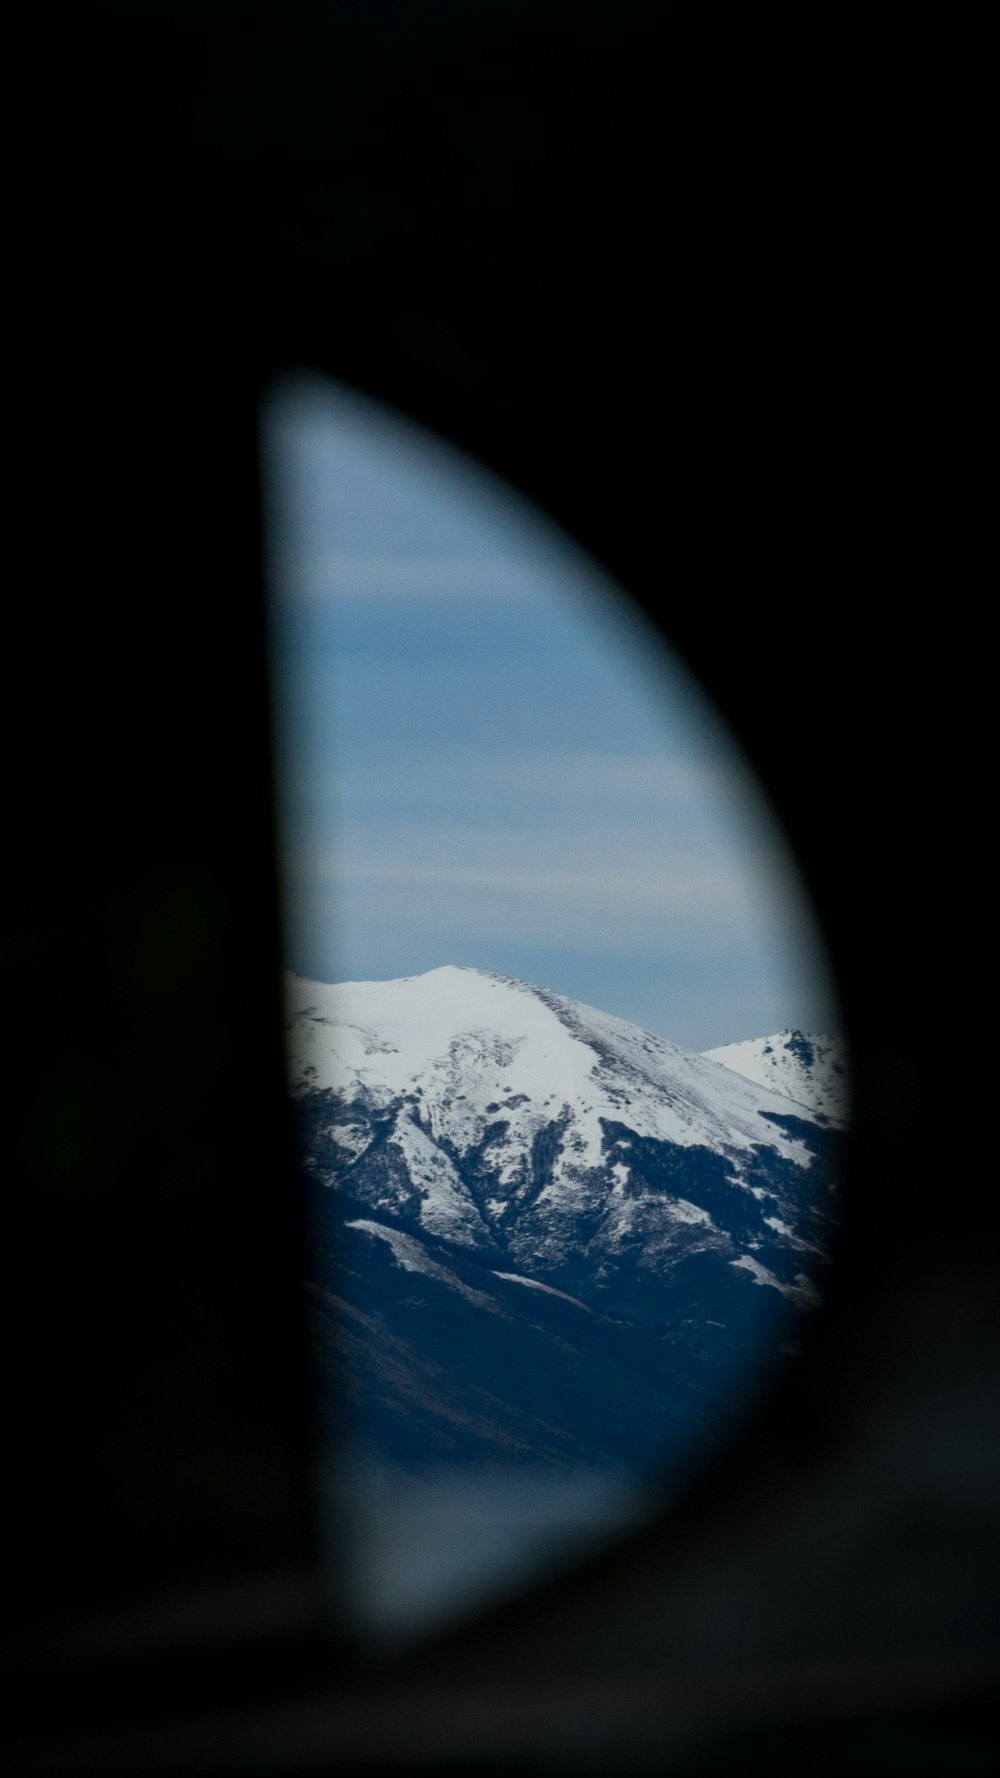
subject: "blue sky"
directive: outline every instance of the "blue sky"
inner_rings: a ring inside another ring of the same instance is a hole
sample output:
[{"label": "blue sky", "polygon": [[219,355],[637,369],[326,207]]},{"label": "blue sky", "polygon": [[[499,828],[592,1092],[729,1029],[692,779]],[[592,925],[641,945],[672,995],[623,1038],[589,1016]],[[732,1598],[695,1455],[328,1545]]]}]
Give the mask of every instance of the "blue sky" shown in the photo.
[{"label": "blue sky", "polygon": [[835,1023],[808,908],[758,787],[696,684],[623,595],[537,513],[443,443],[340,386],[301,377],[274,389],[264,419],[265,481],[270,519],[273,671],[281,789],[287,962],[292,969],[320,980],[383,979],[461,962],[527,979],[616,1013],[697,1050],[794,1025],[816,1032]]}]

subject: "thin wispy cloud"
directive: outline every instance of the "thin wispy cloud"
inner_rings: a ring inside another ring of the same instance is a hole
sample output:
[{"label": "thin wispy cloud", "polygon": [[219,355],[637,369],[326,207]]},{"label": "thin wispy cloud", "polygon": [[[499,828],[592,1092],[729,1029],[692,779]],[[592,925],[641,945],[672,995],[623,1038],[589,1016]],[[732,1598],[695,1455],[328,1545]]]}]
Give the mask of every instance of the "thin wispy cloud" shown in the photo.
[{"label": "thin wispy cloud", "polygon": [[[697,917],[700,922],[713,915],[725,920],[739,903],[715,870],[681,866],[667,869],[651,866],[638,847],[608,865],[595,866],[592,855],[579,848],[576,860],[566,858],[558,865],[543,857],[534,867],[498,859],[491,863],[444,862],[378,855],[354,861],[306,864],[301,877],[334,891],[395,885],[412,892],[428,888],[473,889],[495,895],[526,897],[540,910],[547,901],[554,917],[562,918],[573,904],[605,908],[613,902],[630,911],[644,909],[658,920]],[[525,835],[515,835],[515,844],[520,851],[530,848]]]},{"label": "thin wispy cloud", "polygon": [[[624,804],[652,814],[666,807],[721,811],[727,803],[733,813],[761,794],[749,771],[734,760],[714,763],[653,753],[578,752],[532,749],[470,757],[458,749],[423,749],[416,743],[409,752],[387,761],[356,761],[350,779],[338,785],[342,797],[382,805],[419,798],[423,805],[452,801],[480,807],[484,798],[501,803],[514,795],[526,806],[561,801],[571,813],[598,801],[618,810]],[[327,756],[318,750],[299,760],[289,786],[293,794],[306,800],[322,785]]]},{"label": "thin wispy cloud", "polygon": [[313,600],[427,598],[458,599],[467,598],[525,601],[537,596],[537,589],[526,574],[523,564],[481,557],[413,556],[373,556],[356,553],[329,553],[317,559],[307,557],[277,563],[275,578],[280,596],[286,601]]}]

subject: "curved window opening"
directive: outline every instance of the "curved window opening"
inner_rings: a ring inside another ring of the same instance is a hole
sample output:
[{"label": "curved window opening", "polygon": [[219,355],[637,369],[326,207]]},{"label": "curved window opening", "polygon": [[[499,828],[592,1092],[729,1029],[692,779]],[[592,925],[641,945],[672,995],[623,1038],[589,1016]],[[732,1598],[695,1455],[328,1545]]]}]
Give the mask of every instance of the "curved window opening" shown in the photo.
[{"label": "curved window opening", "polygon": [[697,682],[623,592],[524,501],[437,439],[373,402],[319,377],[298,376],[273,388],[263,416],[287,980],[288,1057],[308,1200],[310,1313],[314,1336],[324,1516],[357,1631],[382,1642],[415,1634],[483,1605],[643,1518],[724,1447],[801,1340],[823,1292],[847,1111],[845,1060],[822,946],[789,853],[754,775]]}]

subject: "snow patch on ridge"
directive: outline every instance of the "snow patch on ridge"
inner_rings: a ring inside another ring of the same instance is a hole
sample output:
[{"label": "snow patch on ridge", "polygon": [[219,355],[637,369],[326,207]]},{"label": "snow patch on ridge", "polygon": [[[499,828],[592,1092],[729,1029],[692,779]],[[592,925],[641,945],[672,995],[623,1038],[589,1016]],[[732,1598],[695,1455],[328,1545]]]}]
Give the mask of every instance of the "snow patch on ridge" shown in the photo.
[{"label": "snow patch on ridge", "polygon": [[715,1225],[711,1216],[706,1210],[684,1199],[675,1197],[668,1201],[668,1213],[673,1221],[714,1229]]},{"label": "snow patch on ridge", "polygon": [[500,1271],[495,1271],[493,1275],[506,1281],[514,1282],[562,1299],[590,1313],[589,1307],[577,1298],[546,1284],[519,1274]]},{"label": "snow patch on ridge", "polygon": [[784,1295],[793,1295],[792,1287],[784,1285],[765,1267],[747,1253],[729,1262],[733,1268],[745,1270],[751,1273],[755,1282],[759,1285],[771,1287]]},{"label": "snow patch on ridge", "polygon": [[431,1258],[418,1240],[398,1230],[368,1219],[356,1219],[346,1222],[344,1226],[382,1240],[390,1247],[395,1261],[404,1270],[423,1274],[445,1284],[471,1302],[494,1313],[500,1313],[499,1307],[489,1295],[464,1284],[447,1268]]},{"label": "snow patch on ridge", "polygon": [[802,1272],[796,1274],[794,1283],[790,1285],[783,1284],[765,1267],[747,1253],[728,1263],[734,1268],[748,1271],[752,1274],[755,1283],[773,1288],[802,1307],[814,1307],[821,1301],[820,1293],[812,1280]]},{"label": "snow patch on ridge", "polygon": [[448,1156],[406,1111],[396,1118],[392,1140],[404,1157],[411,1180],[421,1194],[420,1222],[431,1233],[470,1245],[486,1235],[486,1225]]}]

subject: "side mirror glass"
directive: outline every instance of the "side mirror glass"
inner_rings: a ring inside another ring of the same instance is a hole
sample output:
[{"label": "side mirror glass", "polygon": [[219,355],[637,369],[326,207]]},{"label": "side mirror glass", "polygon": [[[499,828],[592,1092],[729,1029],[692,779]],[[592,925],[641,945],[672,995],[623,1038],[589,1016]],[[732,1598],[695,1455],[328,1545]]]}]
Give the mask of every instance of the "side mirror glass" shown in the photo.
[{"label": "side mirror glass", "polygon": [[[382,1640],[414,1633],[475,1608],[659,1506],[722,1447],[798,1342],[823,1293],[848,1107],[846,1065],[820,940],[789,852],[747,763],[691,674],[618,587],[524,502],[437,439],[342,387],[304,377],[275,386],[262,421],[271,532],[272,648],[286,919],[288,1052],[309,1205],[309,1295],[317,1369],[323,1498],[360,1631]],[[669,514],[664,518],[664,586],[670,589]]]}]

